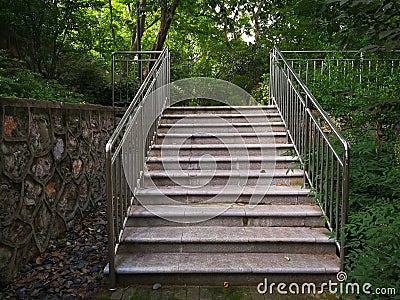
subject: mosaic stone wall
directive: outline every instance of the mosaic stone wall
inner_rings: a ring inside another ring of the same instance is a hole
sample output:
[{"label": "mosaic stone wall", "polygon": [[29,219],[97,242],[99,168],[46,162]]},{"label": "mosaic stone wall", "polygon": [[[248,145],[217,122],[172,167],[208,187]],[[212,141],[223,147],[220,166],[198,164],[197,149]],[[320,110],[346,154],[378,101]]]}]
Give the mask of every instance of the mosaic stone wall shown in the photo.
[{"label": "mosaic stone wall", "polygon": [[105,201],[105,145],[114,127],[114,114],[112,108],[92,105],[60,103],[25,99],[6,99],[0,97],[0,121],[1,125],[0,144],[0,281],[4,283],[14,276],[21,264],[35,257],[38,253],[46,250],[50,238],[55,237],[72,225],[75,216],[96,205],[98,201]]}]

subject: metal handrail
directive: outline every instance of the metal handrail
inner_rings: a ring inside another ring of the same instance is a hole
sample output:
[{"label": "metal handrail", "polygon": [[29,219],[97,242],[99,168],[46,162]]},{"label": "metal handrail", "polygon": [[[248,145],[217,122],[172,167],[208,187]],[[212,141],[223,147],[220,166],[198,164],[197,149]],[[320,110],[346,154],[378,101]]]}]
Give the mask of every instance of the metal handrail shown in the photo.
[{"label": "metal handrail", "polygon": [[323,51],[317,50],[312,51],[280,51],[285,55],[285,59],[306,85],[317,82],[319,76],[322,80],[327,73],[329,79],[337,79],[333,73],[339,73],[342,80],[341,84],[352,88],[356,83],[364,86],[372,82],[378,83],[381,78],[377,71],[385,66],[387,69],[387,74],[393,75],[397,71],[400,66],[400,62],[399,51],[393,51],[381,53],[379,57],[374,53],[353,50],[339,51],[327,50]]},{"label": "metal handrail", "polygon": [[[162,51],[116,51],[112,53],[112,106],[121,105],[130,105],[131,100],[138,91],[134,89],[135,87],[139,88],[144,81],[143,64],[147,63],[147,67],[151,68],[153,63],[157,61],[156,57],[162,53]],[[117,94],[117,86],[119,92]]]},{"label": "metal handrail", "polygon": [[289,135],[293,142],[297,154],[305,171],[305,180],[311,187],[324,214],[327,224],[335,239],[339,252],[341,263],[341,268],[343,269],[345,238],[342,230],[347,221],[348,188],[349,172],[349,144],[343,136],[306,85],[276,46],[270,53],[270,100],[277,105],[278,110],[284,120]]},{"label": "metal handrail", "polygon": [[[116,287],[115,257],[130,210],[134,202],[135,190],[140,187],[147,151],[151,146],[154,140],[159,118],[164,108],[169,105],[170,55],[167,48],[162,51],[144,51],[144,54],[158,55],[157,59],[150,70],[106,145],[106,182],[107,204],[108,236],[109,284],[110,290]],[[128,52],[124,51],[123,54],[134,55],[139,52]]]}]

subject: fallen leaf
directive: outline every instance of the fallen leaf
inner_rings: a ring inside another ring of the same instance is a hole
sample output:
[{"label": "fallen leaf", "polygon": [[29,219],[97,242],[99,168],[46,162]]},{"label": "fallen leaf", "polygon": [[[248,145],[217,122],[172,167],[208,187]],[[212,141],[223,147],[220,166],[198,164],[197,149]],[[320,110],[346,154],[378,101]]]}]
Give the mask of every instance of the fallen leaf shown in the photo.
[{"label": "fallen leaf", "polygon": [[42,258],[38,257],[36,259],[36,264],[39,265],[41,264],[41,259]]},{"label": "fallen leaf", "polygon": [[55,257],[60,257],[61,254],[57,251],[56,251],[52,253],[52,256]]}]

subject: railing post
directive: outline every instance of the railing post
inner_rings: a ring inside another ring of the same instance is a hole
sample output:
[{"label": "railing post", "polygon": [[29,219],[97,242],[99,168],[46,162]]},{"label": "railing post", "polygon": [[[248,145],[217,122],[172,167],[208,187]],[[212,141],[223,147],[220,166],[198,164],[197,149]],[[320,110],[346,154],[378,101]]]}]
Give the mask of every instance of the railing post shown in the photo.
[{"label": "railing post", "polygon": [[115,53],[113,53],[112,56],[112,106],[114,110],[114,116],[115,114]]},{"label": "railing post", "polygon": [[107,218],[108,222],[107,226],[108,232],[108,248],[109,270],[109,290],[115,290],[116,286],[115,261],[115,243],[114,220],[113,196],[112,175],[112,158],[111,149],[106,149],[106,181],[107,203]]},{"label": "railing post", "polygon": [[309,107],[309,100],[307,95],[305,95],[304,119],[305,120],[304,129],[304,136],[303,134],[304,142],[304,149],[305,157],[301,158],[303,159],[304,179],[304,184],[306,187],[307,183],[307,175],[309,171],[309,163],[310,141],[310,126],[309,122],[310,118],[309,118],[308,114],[311,113]]},{"label": "railing post", "polygon": [[273,81],[274,75],[273,71],[274,55],[274,50],[273,48],[270,52],[270,75],[269,82],[270,80],[269,95],[268,104],[271,105],[272,105],[272,101],[274,85]]},{"label": "railing post", "polygon": [[345,150],[343,156],[343,169],[342,192],[342,203],[341,222],[340,226],[342,229],[340,233],[340,254],[341,270],[344,271],[344,260],[346,253],[345,245],[346,241],[346,237],[343,228],[347,223],[348,207],[348,201],[349,197],[348,190],[349,177],[350,149],[349,144],[346,142]]}]

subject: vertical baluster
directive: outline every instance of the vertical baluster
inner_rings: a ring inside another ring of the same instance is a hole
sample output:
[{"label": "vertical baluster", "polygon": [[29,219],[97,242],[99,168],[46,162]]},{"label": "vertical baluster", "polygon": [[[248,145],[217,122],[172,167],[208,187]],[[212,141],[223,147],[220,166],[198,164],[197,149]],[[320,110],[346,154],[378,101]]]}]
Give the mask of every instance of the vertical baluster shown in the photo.
[{"label": "vertical baluster", "polygon": [[337,234],[339,230],[340,211],[341,193],[341,171],[340,173],[341,168],[340,163],[341,162],[337,161],[337,173],[336,194],[337,196],[335,206],[335,217],[333,221],[332,219],[332,223],[331,225],[334,230],[336,233]]},{"label": "vertical baluster", "polygon": [[[144,157],[145,153],[144,140],[145,142],[147,132],[145,132],[144,119],[144,110],[142,105],[139,109],[140,109],[139,114],[140,115],[139,120],[139,126],[138,126],[140,134],[139,139],[139,163],[138,170],[142,171],[144,166]],[[141,176],[140,172],[137,176]],[[140,179],[140,178],[141,177],[137,178]]]},{"label": "vertical baluster", "polygon": [[125,103],[129,103],[130,102],[129,91],[130,80],[129,79],[129,61],[127,60],[125,61],[126,69],[126,98]]},{"label": "vertical baluster", "polygon": [[301,79],[302,77],[302,67],[300,59],[298,62],[298,74]]},{"label": "vertical baluster", "polygon": [[121,167],[120,171],[121,175],[120,188],[120,197],[118,202],[120,214],[119,216],[120,222],[120,229],[122,232],[123,228],[123,223],[125,212],[123,208],[124,194],[124,187],[123,189],[125,178],[124,168],[122,158],[121,156]]},{"label": "vertical baluster", "polygon": [[119,97],[118,102],[122,102],[123,96],[123,90],[125,87],[123,83],[123,74],[122,69],[123,71],[122,64],[122,60],[119,60],[118,74],[119,92]]},{"label": "vertical baluster", "polygon": [[319,182],[321,176],[319,172],[320,172],[320,132],[317,126],[315,126],[315,133],[316,151],[316,156],[314,159],[316,160],[315,173],[315,188],[319,196],[320,191],[320,187]]},{"label": "vertical baluster", "polygon": [[305,83],[308,84],[308,76],[309,66],[309,62],[307,59],[306,64],[305,79]]},{"label": "vertical baluster", "polygon": [[329,210],[329,214],[327,214],[329,218],[329,220],[332,220],[333,216],[333,212],[334,200],[338,196],[334,194],[334,189],[335,189],[334,185],[337,173],[335,177],[335,172],[334,159],[336,159],[336,158],[332,149],[331,148],[330,154],[330,158],[331,158],[329,166],[330,172],[330,187]]},{"label": "vertical baluster", "polygon": [[324,195],[324,162],[325,153],[324,152],[325,148],[324,146],[325,142],[321,129],[318,130],[319,136],[319,148],[318,165],[319,171],[318,169],[319,177],[318,175],[319,180],[318,182],[319,190],[319,194],[321,206],[324,210],[325,212],[326,208],[326,205]]},{"label": "vertical baluster", "polygon": [[126,211],[128,208],[128,195],[129,187],[127,183],[128,178],[125,178],[124,183],[124,210]]},{"label": "vertical baluster", "polygon": [[116,283],[115,262],[114,250],[115,248],[115,238],[113,209],[113,205],[114,191],[113,184],[114,180],[113,179],[114,175],[113,171],[112,154],[112,149],[108,149],[106,153],[106,180],[107,202],[107,218],[108,222],[107,226],[108,236],[108,247],[109,269],[109,288],[115,288]]},{"label": "vertical baluster", "polygon": [[315,82],[316,78],[316,60],[313,60],[313,82]]},{"label": "vertical baluster", "polygon": [[325,159],[325,165],[324,184],[324,194],[325,208],[325,212],[327,212],[329,208],[329,172],[329,147],[327,142],[325,140],[325,149],[324,153]]},{"label": "vertical baluster", "polygon": [[324,60],[321,60],[321,69],[320,74],[321,72],[320,76],[321,74],[321,81],[324,74]]},{"label": "vertical baluster", "polygon": [[315,160],[316,154],[316,139],[315,124],[311,118],[310,116],[311,130],[311,144],[312,142],[310,159],[311,165],[311,175],[310,179],[314,189],[316,188],[315,181],[315,170],[316,158]]},{"label": "vertical baluster", "polygon": [[116,162],[115,167],[116,167],[115,171],[117,175],[115,184],[116,187],[115,192],[116,190],[114,202],[115,203],[114,208],[115,213],[114,215],[116,227],[115,232],[116,238],[116,242],[119,243],[119,217],[119,210],[118,201],[120,196],[119,183],[121,179],[121,149],[116,158]]},{"label": "vertical baluster", "polygon": [[371,67],[371,60],[368,60],[368,84],[370,81]]},{"label": "vertical baluster", "polygon": [[338,80],[339,72],[339,60],[337,59],[335,60],[336,62],[335,76],[335,80]]}]

